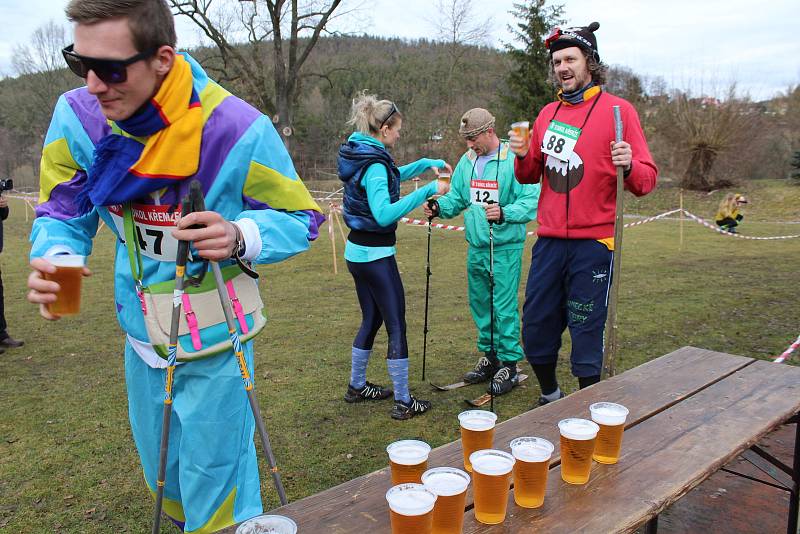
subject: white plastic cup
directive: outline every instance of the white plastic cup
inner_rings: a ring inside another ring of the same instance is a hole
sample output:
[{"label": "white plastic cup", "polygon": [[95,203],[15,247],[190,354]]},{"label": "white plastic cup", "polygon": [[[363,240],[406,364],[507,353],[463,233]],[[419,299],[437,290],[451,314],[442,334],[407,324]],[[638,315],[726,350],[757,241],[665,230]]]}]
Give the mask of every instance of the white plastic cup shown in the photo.
[{"label": "white plastic cup", "polygon": [[498,524],[503,522],[506,515],[511,478],[511,474],[515,463],[514,457],[504,451],[490,449],[476,451],[469,456],[473,471],[473,492],[475,517],[477,521],[486,524]]},{"label": "white plastic cup", "polygon": [[86,260],[85,256],[72,254],[63,254],[42,257],[56,267],[56,273],[43,273],[44,280],[57,282],[60,288],[56,295],[56,301],[45,306],[52,315],[60,316],[75,315],[80,312],[81,292],[83,269]]},{"label": "white plastic cup", "polygon": [[476,451],[486,449],[491,449],[493,445],[494,429],[497,419],[497,415],[492,412],[484,410],[467,410],[458,415],[461,431],[462,445],[464,468],[471,473],[472,469],[469,458],[471,454]]},{"label": "white plastic cup", "polygon": [[598,402],[589,406],[592,420],[600,426],[593,455],[593,459],[599,463],[608,464],[616,464],[619,459],[625,424],[629,411],[625,406],[616,403],[606,402]]},{"label": "white plastic cup", "polygon": [[392,534],[430,534],[432,526],[433,510],[438,496],[432,491],[421,484],[413,483],[394,485],[386,494],[386,499],[389,506]]},{"label": "white plastic cup", "polygon": [[564,481],[571,484],[585,484],[589,479],[593,454],[597,435],[599,431],[599,426],[590,420],[575,418],[560,420],[558,424],[560,432],[561,458],[561,476]]},{"label": "white plastic cup", "polygon": [[429,454],[431,450],[431,446],[421,440],[400,440],[390,444],[386,449],[389,457],[392,477],[392,484],[395,485],[405,483],[421,483],[421,477],[423,473],[428,467],[427,463]]},{"label": "white plastic cup", "polygon": [[239,525],[235,534],[297,534],[297,524],[290,518],[278,515],[261,515],[250,519]]}]

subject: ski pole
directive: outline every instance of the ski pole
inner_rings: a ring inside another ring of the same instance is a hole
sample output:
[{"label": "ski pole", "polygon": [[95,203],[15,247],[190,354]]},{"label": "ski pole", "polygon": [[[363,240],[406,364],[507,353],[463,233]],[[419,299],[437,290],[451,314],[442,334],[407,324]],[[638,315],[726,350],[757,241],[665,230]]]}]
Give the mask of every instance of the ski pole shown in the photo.
[{"label": "ski pole", "polygon": [[[490,297],[490,351],[495,361],[499,361],[496,354],[494,338],[494,254],[493,231],[494,221],[489,219],[489,250],[490,254],[489,263]],[[494,414],[494,397],[493,376],[490,380],[490,409]],[[487,204],[492,205],[494,203],[491,199]]]},{"label": "ski pole", "polygon": [[[426,274],[426,285],[425,296],[424,317],[423,340],[422,380],[425,381],[426,359],[427,346],[428,322],[429,298],[431,270],[430,265],[431,243],[432,228],[431,227],[433,216],[428,217],[427,239]],[[428,205],[429,209],[433,209],[434,203],[434,199],[428,199]]]},{"label": "ski pole", "polygon": [[[225,283],[219,265],[215,260],[210,262],[221,304],[225,317],[235,357],[239,366],[245,389],[260,437],[269,468],[282,506],[288,503],[269,438],[255,395],[253,382],[248,369],[239,335],[234,319],[230,302],[225,291]],[[190,193],[195,211],[205,211],[203,195],[199,182],[193,181],[190,186]]]},{"label": "ski pole", "polygon": [[[603,357],[603,365],[601,371],[601,380],[615,375],[615,361],[618,349],[617,342],[617,310],[620,276],[620,268],[622,252],[623,228],[624,169],[618,166],[617,170],[616,205],[614,235],[614,247],[612,263],[611,284],[608,305],[608,314],[605,332],[605,342]],[[614,118],[615,142],[620,143],[623,139],[623,126],[619,106],[613,106]]]},{"label": "ski pole", "polygon": [[[174,374],[177,356],[177,344],[180,314],[184,289],[184,277],[189,248],[189,241],[179,240],[177,249],[175,273],[175,287],[173,295],[173,305],[170,328],[165,386],[164,408],[163,412],[156,494],[152,533],[158,534],[160,530],[161,512],[162,510],[168,450],[169,435],[173,398],[172,394]],[[181,213],[182,217],[191,211],[191,207],[188,197],[183,200]]]}]

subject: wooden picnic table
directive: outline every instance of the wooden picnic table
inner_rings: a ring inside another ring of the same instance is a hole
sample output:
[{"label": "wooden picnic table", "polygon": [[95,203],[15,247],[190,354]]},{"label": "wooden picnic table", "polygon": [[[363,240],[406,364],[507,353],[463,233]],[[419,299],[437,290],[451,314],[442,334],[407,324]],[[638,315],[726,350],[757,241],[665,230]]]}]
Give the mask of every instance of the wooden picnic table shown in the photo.
[{"label": "wooden picnic table", "polygon": [[[464,533],[588,532],[632,532],[643,525],[648,533],[656,533],[658,514],[740,454],[770,476],[791,495],[787,533],[798,533],[798,484],[800,480],[800,423],[796,432],[794,464],[788,467],[755,445],[761,437],[785,422],[797,423],[800,410],[800,368],[690,347],[685,347],[559,400],[497,424],[493,447],[509,451],[508,443],[517,436],[540,436],[555,444],[544,505],[536,510],[515,506],[512,488],[506,519],[501,525],[484,525],[474,520],[472,493],[468,490]],[[384,494],[392,486],[388,466],[269,512],[290,517],[298,523],[298,533],[390,533],[389,514]],[[558,421],[568,417],[589,417],[588,405],[598,401],[618,402],[629,408],[620,460],[616,465],[593,464],[590,481],[581,487],[561,481]],[[462,466],[461,442],[457,440],[432,450],[428,466]]]}]

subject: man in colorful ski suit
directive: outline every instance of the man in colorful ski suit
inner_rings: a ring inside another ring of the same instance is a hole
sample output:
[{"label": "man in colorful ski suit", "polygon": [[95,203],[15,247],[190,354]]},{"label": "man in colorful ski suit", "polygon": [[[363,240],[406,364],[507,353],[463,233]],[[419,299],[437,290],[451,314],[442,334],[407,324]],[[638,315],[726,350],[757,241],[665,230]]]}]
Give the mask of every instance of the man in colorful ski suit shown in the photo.
[{"label": "man in colorful ski suit", "polygon": [[[464,211],[465,235],[468,244],[467,269],[470,310],[478,333],[477,346],[485,355],[480,358],[474,369],[464,376],[464,382],[477,383],[492,379],[489,388],[496,396],[507,393],[518,383],[517,364],[524,356],[520,343],[520,325],[518,307],[518,294],[522,257],[526,235],[526,224],[536,218],[540,185],[521,185],[514,177],[514,158],[506,142],[501,142],[495,131],[495,117],[486,109],[474,108],[465,113],[460,121],[459,133],[465,140],[468,150],[460,159],[453,173],[450,192],[423,205],[426,215],[451,219]],[[494,254],[493,261],[494,284],[493,297],[490,281],[490,224],[492,228]],[[494,314],[494,332],[492,333],[492,310]],[[492,334],[494,339],[494,350],[492,350]]]},{"label": "man in colorful ski suit", "polygon": [[[192,241],[192,275],[205,267],[200,258],[230,264],[236,259],[258,263],[275,263],[307,249],[324,219],[299,177],[270,119],[208,78],[199,64],[187,54],[177,52],[173,17],[164,0],[130,0],[116,4],[98,0],[71,0],[65,12],[75,24],[75,43],[63,51],[68,65],[87,85],[59,97],[43,148],[39,205],[30,238],[32,243],[28,301],[38,304],[45,319],[58,319],[45,306],[55,301],[59,285],[42,277],[55,269],[46,257],[66,253],[90,256],[100,220],[117,235],[114,292],[118,320],[127,337],[124,357],[130,424],[149,490],[155,492],[164,397],[165,361],[155,350],[146,331],[141,287],[174,279],[177,240]],[[212,532],[263,512],[254,442],[254,422],[238,366],[231,350],[213,356],[178,364],[174,376],[172,413],[163,511],[186,532]],[[131,206],[141,251],[140,283],[136,283],[125,242],[122,206]],[[176,213],[192,179],[201,183],[207,209],[178,218]],[[253,357],[252,341],[243,346],[252,375]]]}]

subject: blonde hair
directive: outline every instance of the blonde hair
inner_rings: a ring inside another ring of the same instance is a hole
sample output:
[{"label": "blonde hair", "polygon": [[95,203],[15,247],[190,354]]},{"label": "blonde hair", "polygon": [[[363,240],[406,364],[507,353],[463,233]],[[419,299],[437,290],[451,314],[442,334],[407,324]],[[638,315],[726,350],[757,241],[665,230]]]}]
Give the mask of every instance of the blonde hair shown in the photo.
[{"label": "blonde hair", "polygon": [[378,100],[377,95],[367,94],[366,90],[358,93],[352,102],[351,115],[346,124],[354,126],[356,131],[366,135],[375,134],[379,132],[382,125],[393,126],[397,121],[402,119],[402,115],[393,102],[386,100]]},{"label": "blonde hair", "polygon": [[718,210],[717,219],[720,220],[725,218],[732,217],[734,213],[739,209],[736,202],[739,196],[732,193],[728,193],[722,201],[720,202]]}]

